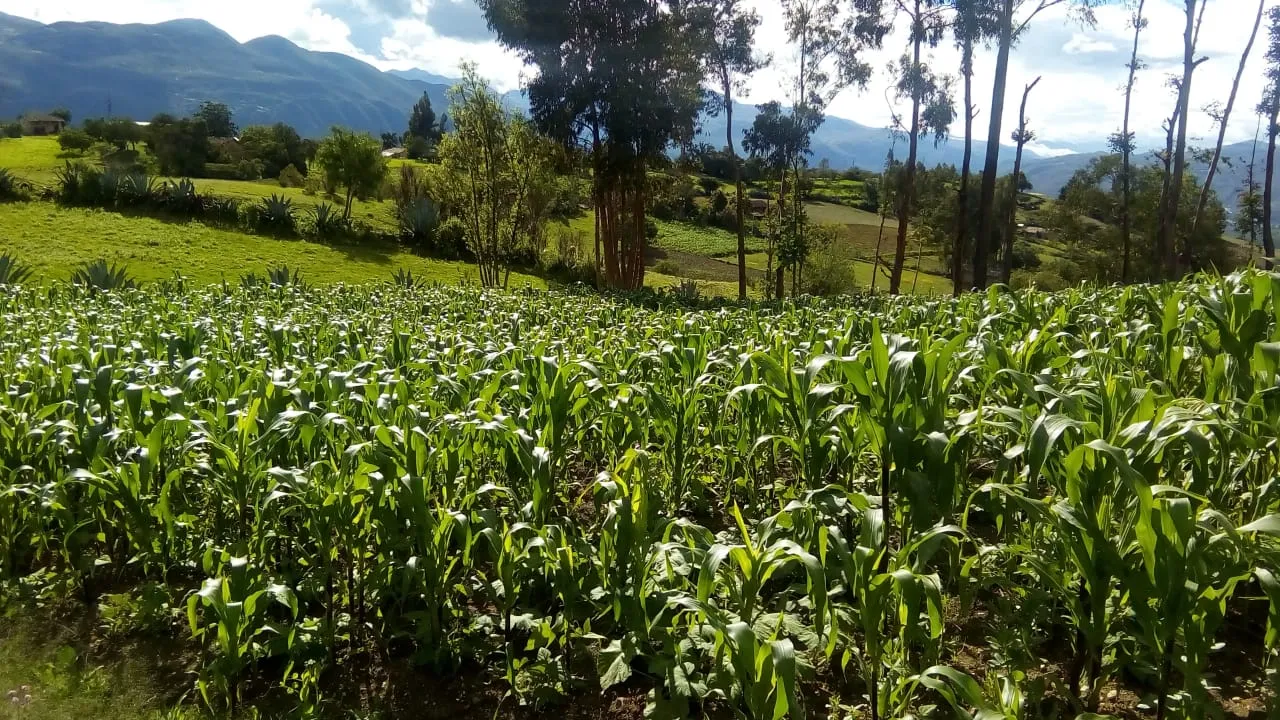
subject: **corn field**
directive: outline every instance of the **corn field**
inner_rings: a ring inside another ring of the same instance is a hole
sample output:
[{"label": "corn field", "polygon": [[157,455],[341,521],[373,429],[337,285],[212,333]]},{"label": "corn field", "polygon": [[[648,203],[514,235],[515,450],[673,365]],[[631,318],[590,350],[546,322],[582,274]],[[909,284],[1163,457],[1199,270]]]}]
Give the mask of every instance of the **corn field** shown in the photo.
[{"label": "corn field", "polygon": [[11,608],[56,605],[76,611],[134,596],[128,628],[180,637],[198,652],[191,699],[216,714],[238,714],[275,695],[298,717],[333,714],[332,671],[353,657],[408,663],[427,678],[480,673],[504,690],[503,708],[550,708],[601,692],[641,695],[649,718],[1043,718],[1275,716],[1280,623],[1280,275],[1253,273],[1164,285],[971,295],[958,300],[872,299],[699,309],[571,293],[496,293],[464,288],[159,287],[101,292],[61,285],[0,289],[0,602]]}]

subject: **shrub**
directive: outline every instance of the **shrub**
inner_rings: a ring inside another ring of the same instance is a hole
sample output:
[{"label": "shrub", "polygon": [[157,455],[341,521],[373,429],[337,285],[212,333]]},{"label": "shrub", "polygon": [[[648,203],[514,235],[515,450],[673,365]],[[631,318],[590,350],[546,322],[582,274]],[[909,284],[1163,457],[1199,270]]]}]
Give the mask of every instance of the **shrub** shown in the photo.
[{"label": "shrub", "polygon": [[67,162],[63,168],[55,172],[58,189],[59,200],[68,204],[97,204],[102,196],[100,180],[102,173],[82,162],[71,163]]},{"label": "shrub", "polygon": [[6,169],[0,168],[0,201],[9,200],[16,200],[26,198],[27,184],[20,180]]},{"label": "shrub", "polygon": [[204,219],[228,225],[236,225],[240,220],[239,202],[233,198],[210,197],[204,201]]},{"label": "shrub", "polygon": [[114,201],[117,206],[132,207],[140,207],[150,205],[159,205],[162,199],[161,186],[156,179],[141,173],[118,173],[110,171],[102,177],[109,186],[114,179]]},{"label": "shrub", "polygon": [[21,284],[31,277],[32,273],[31,269],[23,263],[18,260],[7,252],[0,254],[0,285],[16,285]]},{"label": "shrub", "polygon": [[710,207],[713,215],[719,215],[725,211],[729,204],[729,200],[723,191],[717,189],[712,193]]},{"label": "shrub", "polygon": [[322,202],[316,206],[313,217],[314,231],[317,237],[324,240],[331,239],[336,236],[348,226],[343,219],[340,213],[334,205],[326,202]]},{"label": "shrub", "polygon": [[822,296],[829,296],[851,294],[855,289],[855,266],[856,254],[839,226],[823,225],[814,225],[810,233],[811,250],[804,272],[804,291],[810,294]]},{"label": "shrub", "polygon": [[1041,263],[1041,259],[1034,249],[1029,243],[1021,242],[1015,242],[1013,249],[1012,266],[1015,269],[1035,269],[1040,267]]},{"label": "shrub", "polygon": [[296,218],[292,200],[286,197],[280,197],[273,193],[269,198],[264,198],[258,206],[257,225],[260,229],[275,233],[290,234],[296,230]]},{"label": "shrub", "polygon": [[211,179],[232,180],[237,180],[241,179],[238,173],[238,169],[236,165],[223,163],[206,163],[204,167],[203,177]]},{"label": "shrub", "polygon": [[199,216],[203,214],[205,198],[199,194],[193,182],[189,179],[185,178],[177,181],[166,181],[159,191],[161,203],[170,211],[190,216]]},{"label": "shrub", "polygon": [[278,181],[281,187],[286,188],[299,188],[304,186],[306,179],[296,166],[289,164],[279,173]]},{"label": "shrub", "polygon": [[720,187],[720,182],[717,178],[708,176],[703,176],[698,179],[698,185],[701,189],[704,195],[710,195],[718,191]]},{"label": "shrub", "polygon": [[406,210],[400,219],[402,237],[415,245],[426,246],[432,241],[439,223],[439,215],[436,206],[428,198],[422,197],[412,206]]},{"label": "shrub", "polygon": [[450,217],[437,227],[434,246],[436,253],[445,258],[454,258],[463,256],[466,246],[466,227],[462,220],[456,217]]},{"label": "shrub", "polygon": [[682,273],[680,266],[672,260],[661,260],[653,266],[653,271],[660,274],[674,276],[678,276]]},{"label": "shrub", "polygon": [[128,272],[126,267],[113,263],[109,265],[103,258],[84,265],[74,271],[71,277],[71,283],[93,291],[125,290],[136,288],[138,284]]},{"label": "shrub", "polygon": [[645,236],[648,241],[652,241],[656,239],[658,235],[658,228],[656,222],[650,218],[645,218]]},{"label": "shrub", "polygon": [[236,172],[236,179],[250,181],[261,179],[263,177],[264,165],[262,161],[257,159],[244,159],[235,164]]},{"label": "shrub", "polygon": [[421,287],[426,284],[419,279],[415,278],[411,270],[406,270],[402,268],[398,268],[392,275],[392,283],[397,286],[408,289]]},{"label": "shrub", "polygon": [[23,131],[21,123],[17,122],[13,122],[3,126],[4,137],[16,139],[23,137]]},{"label": "shrub", "polygon": [[62,132],[59,136],[58,141],[62,150],[69,153],[73,152],[82,154],[92,148],[95,140],[86,133],[80,130],[69,129]]}]

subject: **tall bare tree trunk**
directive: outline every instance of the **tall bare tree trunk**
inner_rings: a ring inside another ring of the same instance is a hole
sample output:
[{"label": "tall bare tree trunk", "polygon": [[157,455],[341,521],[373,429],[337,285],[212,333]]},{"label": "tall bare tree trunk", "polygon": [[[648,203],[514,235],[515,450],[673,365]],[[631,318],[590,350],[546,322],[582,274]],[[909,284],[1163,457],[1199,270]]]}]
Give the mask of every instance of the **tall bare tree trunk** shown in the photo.
[{"label": "tall bare tree trunk", "polygon": [[964,118],[965,128],[962,167],[957,202],[957,233],[954,241],[952,263],[953,295],[958,297],[963,290],[963,259],[968,231],[969,182],[971,171],[973,111],[972,96],[972,75],[973,39],[967,35],[963,40],[962,57],[962,69],[964,88]]},{"label": "tall bare tree trunk", "polygon": [[1001,125],[1013,31],[1014,0],[1003,0],[1001,5],[998,47],[984,169],[981,186],[978,224],[974,250],[973,283],[979,289],[987,287],[988,258],[994,224],[994,204],[996,177],[998,170]]},{"label": "tall bare tree trunk", "polygon": [[738,299],[744,302],[747,298],[747,275],[746,266],[744,199],[741,162],[734,147],[732,127],[733,127],[732,84],[727,68],[722,70],[721,80],[726,114],[726,142],[733,167],[733,176],[736,192],[737,257],[738,267]]},{"label": "tall bare tree trunk", "polygon": [[1219,132],[1213,157],[1209,165],[1204,183],[1199,196],[1192,225],[1191,236],[1194,237],[1210,192],[1220,158],[1229,120],[1242,76],[1259,28],[1266,0],[1260,0],[1251,35],[1243,51],[1228,100],[1220,120]]},{"label": "tall bare tree trunk", "polygon": [[1011,205],[1003,245],[1001,275],[1001,282],[1007,285],[1011,280],[1014,237],[1016,229],[1017,202],[1019,194],[1019,182],[1021,174],[1021,163],[1024,145],[1031,139],[1026,129],[1026,105],[1029,94],[1042,78],[1038,77],[1025,87],[1020,106],[1018,130],[1014,134],[1016,145],[1015,159],[1011,181]]},{"label": "tall bare tree trunk", "polygon": [[[908,141],[909,145],[907,162],[900,191],[897,235],[894,262],[891,273],[889,292],[894,295],[899,295],[905,259],[907,239],[912,210],[920,124],[921,89],[918,80],[922,38],[919,29],[913,29],[913,62],[912,71],[917,77],[912,88],[912,117]],[[915,0],[915,11],[914,22],[918,23],[920,15],[920,0]]]},{"label": "tall bare tree trunk", "polygon": [[1277,124],[1277,117],[1280,112],[1280,101],[1270,107],[1270,114],[1268,120],[1268,142],[1264,182],[1263,205],[1263,246],[1266,259],[1266,268],[1272,268],[1275,255],[1275,247],[1273,237],[1272,222],[1273,178],[1275,171],[1276,137],[1280,132],[1280,128]]},{"label": "tall bare tree trunk", "polygon": [[1133,23],[1134,27],[1134,38],[1125,93],[1125,102],[1121,138],[1122,168],[1121,228],[1122,244],[1122,259],[1121,278],[1122,282],[1129,282],[1131,269],[1131,224],[1130,209],[1132,201],[1131,170],[1130,166],[1133,144],[1129,128],[1132,95],[1138,63],[1139,38],[1145,23],[1142,14],[1146,0],[1139,0]]},{"label": "tall bare tree trunk", "polygon": [[1181,198],[1182,186],[1186,168],[1186,143],[1192,75],[1197,64],[1194,56],[1198,24],[1195,19],[1197,0],[1185,0],[1186,22],[1184,32],[1183,73],[1178,86],[1176,141],[1174,146],[1167,192],[1164,197],[1158,232],[1158,251],[1161,255],[1166,277],[1175,277],[1179,271],[1180,264],[1176,238],[1177,215]]}]

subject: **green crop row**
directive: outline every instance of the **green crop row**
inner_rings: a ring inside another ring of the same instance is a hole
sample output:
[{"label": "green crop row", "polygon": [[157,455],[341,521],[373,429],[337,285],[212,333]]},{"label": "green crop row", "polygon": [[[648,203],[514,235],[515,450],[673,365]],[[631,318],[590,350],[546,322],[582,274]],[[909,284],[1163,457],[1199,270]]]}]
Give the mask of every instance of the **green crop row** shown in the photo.
[{"label": "green crop row", "polygon": [[785,717],[1085,718],[1145,711],[1160,719],[1220,716],[1228,696],[1266,713],[1280,652],[1280,485],[1280,276],[1254,273],[1153,287],[1079,289],[1053,294],[996,290],[952,300],[886,298],[701,310],[566,293],[492,293],[469,288],[276,287],[95,291],[64,285],[0,290],[0,602],[15,608],[46,602],[97,604],[122,593],[161,598],[132,624],[188,638],[198,649],[196,689],[209,709],[229,712],[281,692],[300,716],[327,711],[333,669],[354,654],[406,659],[426,673],[490,672],[514,701],[545,706],[600,690],[647,693],[648,718],[723,716],[775,720]]}]

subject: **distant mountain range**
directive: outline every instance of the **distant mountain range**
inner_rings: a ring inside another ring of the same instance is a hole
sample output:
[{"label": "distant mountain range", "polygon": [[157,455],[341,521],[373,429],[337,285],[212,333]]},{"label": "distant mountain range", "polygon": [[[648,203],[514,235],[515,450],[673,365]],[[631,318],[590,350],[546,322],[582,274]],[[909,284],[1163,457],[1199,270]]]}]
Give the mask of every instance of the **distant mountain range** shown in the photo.
[{"label": "distant mountain range", "polygon": [[[384,71],[343,54],[308,51],[279,36],[268,36],[241,43],[204,20],[180,20],[151,25],[119,25],[99,22],[42,24],[0,12],[0,117],[11,117],[27,111],[68,107],[76,119],[111,114],[146,119],[160,112],[189,113],[207,99],[229,104],[240,126],[284,121],[306,136],[322,136],[335,124],[373,132],[404,130],[411,107],[425,91],[438,111],[446,109],[446,91],[454,79],[417,69]],[[812,138],[813,163],[826,159],[834,167],[880,168],[891,146],[899,160],[907,155],[905,141],[892,142],[890,130],[866,126],[843,118],[829,117]],[[1045,157],[1028,149],[1024,157],[1025,172],[1037,191],[1055,195],[1072,174],[1101,153],[1087,152]],[[1251,143],[1242,143],[1224,148],[1226,159],[1245,159],[1219,171],[1215,186],[1231,207],[1243,180]],[[963,145],[954,138],[935,147],[932,142],[921,142],[919,156],[924,164],[960,164]],[[723,116],[704,118],[702,140],[722,146],[726,131]],[[754,106],[735,103],[735,125],[745,129],[757,113]],[[519,91],[505,95],[512,108],[528,107]],[[986,142],[974,141],[974,166],[981,166]],[[1001,152],[1001,172],[1010,171],[1013,151]]]}]

